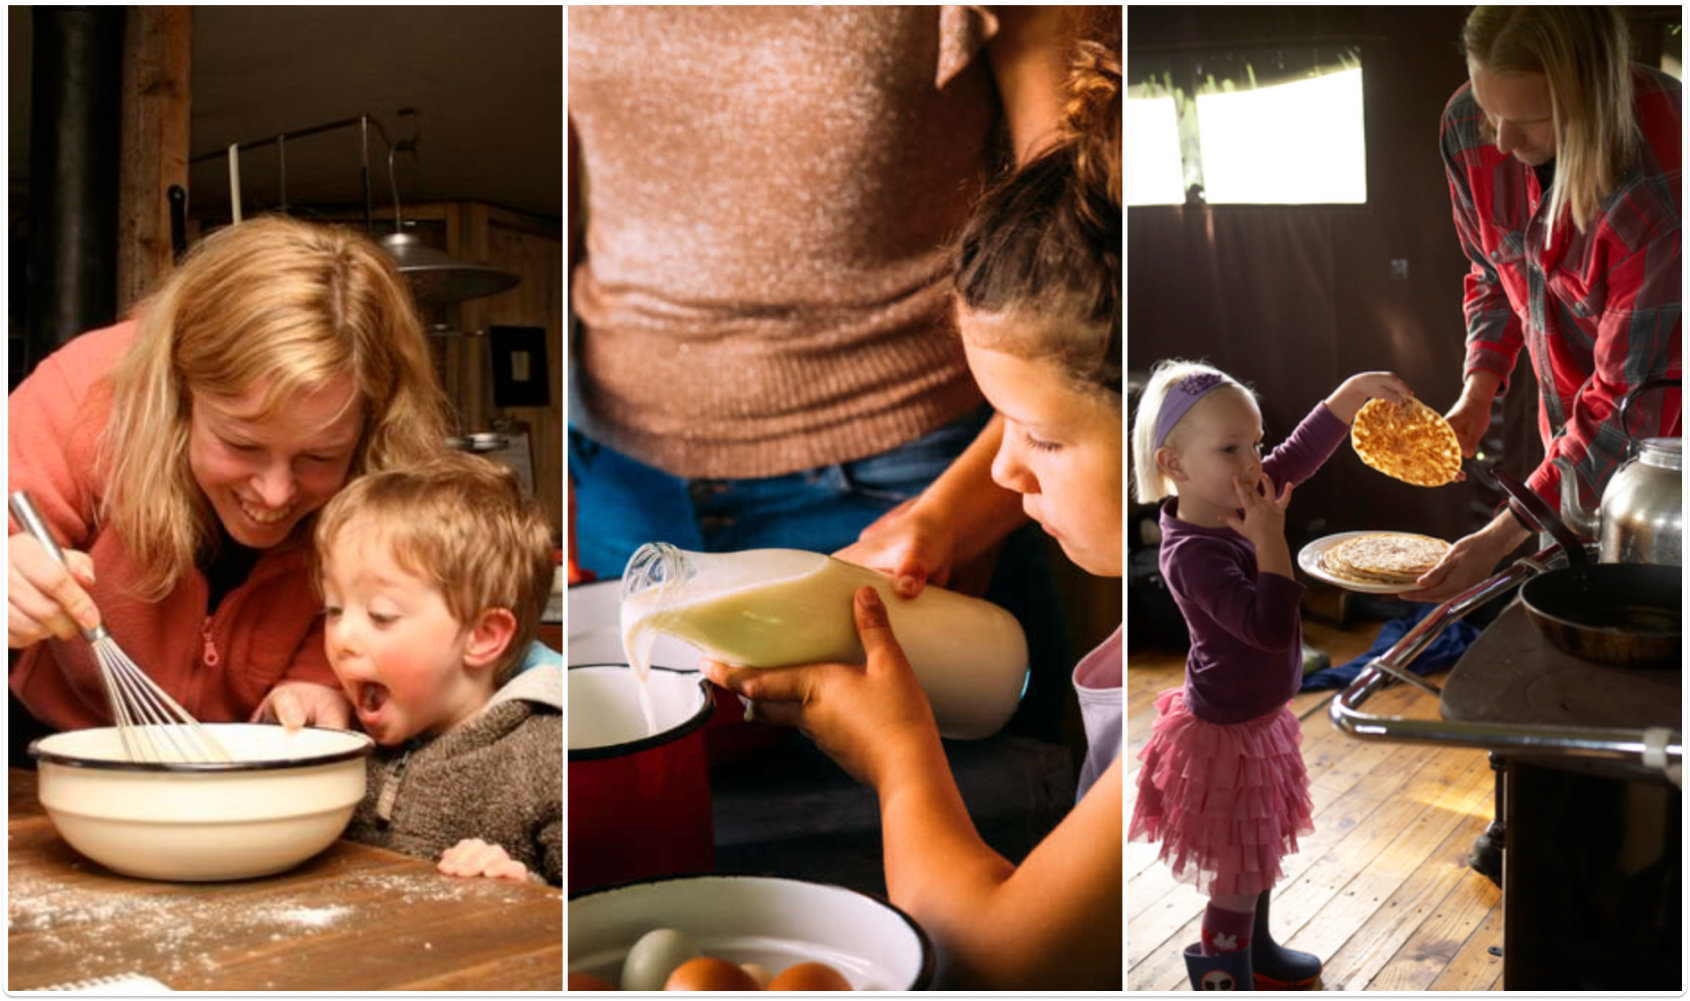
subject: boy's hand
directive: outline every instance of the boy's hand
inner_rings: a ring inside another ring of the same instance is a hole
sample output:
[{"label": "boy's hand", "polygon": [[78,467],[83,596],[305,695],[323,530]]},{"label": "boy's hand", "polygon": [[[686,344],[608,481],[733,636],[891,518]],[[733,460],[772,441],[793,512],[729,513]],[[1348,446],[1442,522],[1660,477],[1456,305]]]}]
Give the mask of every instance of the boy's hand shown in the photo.
[{"label": "boy's hand", "polygon": [[518,882],[529,882],[529,873],[525,865],[511,858],[502,846],[472,838],[462,840],[444,852],[437,866],[438,871],[446,875],[464,877],[483,877]]},{"label": "boy's hand", "polygon": [[1347,424],[1353,422],[1355,415],[1369,399],[1378,398],[1385,399],[1399,405],[1414,397],[1413,392],[1404,381],[1391,372],[1368,372],[1355,375],[1346,380],[1326,399],[1326,405],[1332,413]]},{"label": "boy's hand", "polygon": [[337,729],[350,729],[352,716],[351,705],[339,689],[308,682],[292,681],[276,685],[251,717],[251,722],[278,723],[291,732],[309,725]]},{"label": "boy's hand", "polygon": [[853,615],[867,657],[865,664],[821,664],[781,668],[732,668],[711,660],[700,661],[702,670],[713,682],[753,701],[753,719],[798,727],[858,781],[879,788],[889,773],[939,747],[938,734],[929,704],[889,626],[886,610],[874,588],[862,587],[854,594]]}]

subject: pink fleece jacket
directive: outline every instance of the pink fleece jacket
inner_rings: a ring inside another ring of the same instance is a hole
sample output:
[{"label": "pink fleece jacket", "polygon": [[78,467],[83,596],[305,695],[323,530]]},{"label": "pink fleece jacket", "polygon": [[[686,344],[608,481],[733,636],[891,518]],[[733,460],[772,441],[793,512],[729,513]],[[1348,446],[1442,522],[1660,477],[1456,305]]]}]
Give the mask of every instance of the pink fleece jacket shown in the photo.
[{"label": "pink fleece jacket", "polygon": [[[207,721],[245,721],[280,680],[308,681],[338,687],[324,651],[320,604],[307,573],[307,537],[298,532],[288,543],[263,553],[245,581],[225,596],[215,610],[208,608],[209,586],[204,574],[193,571],[159,602],[140,601],[128,591],[140,569],[120,538],[95,519],[105,490],[94,471],[95,448],[110,411],[108,371],[136,336],[136,324],[128,322],[82,335],[42,362],[9,397],[9,491],[27,490],[61,545],[89,553],[98,578],[91,594],[119,647],[197,718]],[[60,730],[110,724],[111,718],[92,648],[79,637],[71,642],[49,640],[24,650],[10,670],[11,690],[36,718]],[[8,536],[20,531],[16,522],[9,522]]]}]

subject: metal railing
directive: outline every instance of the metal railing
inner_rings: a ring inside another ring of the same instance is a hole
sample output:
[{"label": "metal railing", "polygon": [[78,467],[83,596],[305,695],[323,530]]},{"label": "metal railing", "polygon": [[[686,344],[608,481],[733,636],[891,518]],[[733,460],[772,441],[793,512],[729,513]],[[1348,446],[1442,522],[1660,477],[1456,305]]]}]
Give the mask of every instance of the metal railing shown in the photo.
[{"label": "metal railing", "polygon": [[1667,772],[1675,780],[1682,762],[1682,732],[1665,728],[1642,730],[1577,727],[1533,726],[1376,716],[1361,711],[1362,704],[1395,677],[1438,696],[1442,690],[1409,672],[1407,667],[1443,629],[1520,582],[1567,562],[1560,545],[1552,545],[1447,601],[1408,632],[1389,651],[1371,661],[1355,681],[1332,702],[1328,715],[1336,728],[1352,736],[1369,740],[1462,746],[1488,750],[1505,756],[1560,757],[1590,757],[1625,760]]}]

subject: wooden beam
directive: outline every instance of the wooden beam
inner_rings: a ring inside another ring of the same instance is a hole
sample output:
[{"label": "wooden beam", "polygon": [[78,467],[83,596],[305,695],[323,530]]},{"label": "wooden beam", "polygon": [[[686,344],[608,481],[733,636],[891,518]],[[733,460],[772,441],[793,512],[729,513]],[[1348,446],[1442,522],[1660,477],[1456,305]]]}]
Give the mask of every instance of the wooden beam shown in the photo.
[{"label": "wooden beam", "polygon": [[172,185],[187,187],[190,125],[192,10],[190,6],[130,6],[124,53],[118,252],[118,304],[120,313],[127,313],[136,302],[152,291],[174,266],[167,192]]}]

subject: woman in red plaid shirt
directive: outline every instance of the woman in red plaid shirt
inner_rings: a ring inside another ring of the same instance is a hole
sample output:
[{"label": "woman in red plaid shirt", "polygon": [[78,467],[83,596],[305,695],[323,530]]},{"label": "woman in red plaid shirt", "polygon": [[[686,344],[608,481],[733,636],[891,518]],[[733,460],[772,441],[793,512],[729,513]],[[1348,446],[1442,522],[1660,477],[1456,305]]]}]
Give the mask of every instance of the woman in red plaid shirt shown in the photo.
[{"label": "woman in red plaid shirt", "polygon": [[[1527,484],[1558,509],[1560,475],[1549,460],[1561,456],[1575,467],[1584,504],[1594,506],[1608,480],[1627,456],[1619,404],[1629,390],[1652,378],[1679,376],[1681,281],[1678,226],[1681,179],[1680,83],[1663,72],[1628,62],[1629,34],[1616,7],[1476,7],[1462,32],[1471,79],[1449,101],[1441,123],[1441,144],[1459,238],[1473,265],[1465,280],[1466,354],[1463,395],[1447,416],[1468,456],[1474,455],[1496,394],[1504,388],[1524,345],[1541,388],[1538,426],[1548,453]],[[1486,527],[1460,541],[1407,598],[1439,602],[1480,581],[1532,532],[1505,508]],[[1630,409],[1629,432],[1636,438],[1680,434],[1680,393],[1675,389],[1641,394]]]}]

